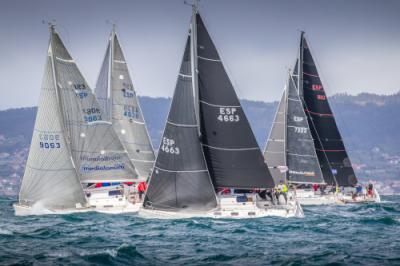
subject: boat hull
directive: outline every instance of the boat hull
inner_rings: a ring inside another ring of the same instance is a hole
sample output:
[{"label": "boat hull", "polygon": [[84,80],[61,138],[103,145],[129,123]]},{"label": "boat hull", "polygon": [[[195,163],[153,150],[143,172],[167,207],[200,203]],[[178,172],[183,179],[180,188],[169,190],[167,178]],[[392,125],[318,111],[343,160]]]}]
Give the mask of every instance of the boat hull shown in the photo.
[{"label": "boat hull", "polygon": [[201,217],[205,218],[224,219],[248,219],[272,216],[288,218],[294,217],[303,218],[304,214],[300,204],[294,199],[289,199],[288,204],[274,205],[267,201],[257,200],[256,196],[252,197],[256,200],[241,202],[237,202],[236,199],[237,195],[231,195],[227,196],[220,196],[218,199],[218,207],[210,211],[199,212],[191,211],[169,211],[150,209],[141,207],[139,211],[139,216],[143,218],[158,219],[183,219]]},{"label": "boat hull", "polygon": [[300,189],[295,191],[296,197],[300,204],[303,205],[340,205],[344,204],[344,203],[341,198],[342,198],[341,194],[331,193],[325,194],[323,195],[315,193],[313,190],[304,189],[304,190]]},{"label": "boat hull", "polygon": [[352,204],[371,203],[380,203],[381,201],[380,195],[376,189],[374,187],[373,189],[374,195],[373,197],[369,197],[365,195],[361,195],[356,197],[353,199],[352,195],[346,194],[347,195],[343,195],[342,200],[347,204]]},{"label": "boat hull", "polygon": [[77,213],[82,213],[92,211],[92,208],[88,207],[71,208],[67,209],[48,209],[37,206],[31,206],[23,205],[18,203],[14,203],[16,204],[13,204],[14,212],[16,216],[21,216],[42,215],[59,215]]}]

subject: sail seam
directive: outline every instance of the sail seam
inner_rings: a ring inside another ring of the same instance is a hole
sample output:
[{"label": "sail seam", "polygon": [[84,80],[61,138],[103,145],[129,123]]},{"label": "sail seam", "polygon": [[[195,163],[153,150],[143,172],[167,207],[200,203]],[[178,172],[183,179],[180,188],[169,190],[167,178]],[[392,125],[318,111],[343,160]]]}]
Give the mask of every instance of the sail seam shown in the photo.
[{"label": "sail seam", "polygon": [[190,78],[192,78],[192,75],[188,75],[180,73],[179,72],[179,76]]},{"label": "sail seam", "polygon": [[167,172],[179,173],[183,172],[181,173],[189,173],[204,172],[208,172],[208,170],[207,169],[201,170],[169,170],[165,169],[155,166],[154,168],[158,169],[159,170]]},{"label": "sail seam", "polygon": [[204,101],[202,100],[198,101],[200,102],[210,106],[217,107],[228,107],[241,108],[240,104],[239,106],[223,105],[212,104]]},{"label": "sail seam", "polygon": [[184,124],[180,124],[171,122],[167,120],[167,123],[175,126],[184,127],[197,127],[197,123],[196,125]]},{"label": "sail seam", "polygon": [[131,161],[142,162],[147,162],[152,163],[156,161],[154,160],[147,160],[135,159],[131,159]]},{"label": "sail seam", "polygon": [[314,155],[305,155],[293,153],[288,153],[286,154],[294,156],[309,157],[313,157],[314,159]]},{"label": "sail seam", "polygon": [[198,56],[198,58],[209,61],[217,62],[221,62],[221,60],[219,59],[205,58],[207,57]]},{"label": "sail seam", "polygon": [[230,151],[240,151],[251,150],[255,150],[259,149],[259,147],[243,148],[223,148],[212,146],[205,144],[202,143],[202,145],[210,148],[215,149]]},{"label": "sail seam", "polygon": [[56,59],[64,62],[72,63],[75,61],[72,59],[65,59],[55,56]]}]

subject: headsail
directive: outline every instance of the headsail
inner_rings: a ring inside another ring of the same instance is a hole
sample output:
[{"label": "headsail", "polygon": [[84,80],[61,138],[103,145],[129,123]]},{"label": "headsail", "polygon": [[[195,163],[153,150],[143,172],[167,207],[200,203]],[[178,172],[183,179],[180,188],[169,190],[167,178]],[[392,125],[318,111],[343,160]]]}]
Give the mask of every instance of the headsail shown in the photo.
[{"label": "headsail", "polygon": [[332,185],[337,184],[341,186],[350,186],[357,183],[357,179],[346,151],[342,138],[338,129],[332,112],[328,102],[327,96],[321,81],[314,61],[303,33],[301,37],[300,51],[301,61],[299,65],[300,80],[299,89],[299,93],[303,98],[305,110],[311,127],[316,149],[325,182]]},{"label": "headsail", "polygon": [[[38,203],[47,208],[53,208],[57,209],[68,208],[75,208],[77,204],[85,205],[86,201],[68,146],[67,137],[65,133],[63,122],[62,111],[59,104],[59,96],[61,88],[56,85],[54,69],[54,43],[53,39],[55,34],[51,33],[50,41],[41,92],[31,145],[19,196],[19,201],[24,204],[32,205]],[[53,25],[50,30],[53,31]]]},{"label": "headsail", "polygon": [[94,95],[76,65],[75,62],[66,49],[58,35],[59,34],[53,33],[54,57],[57,85],[61,93],[60,96],[62,112],[67,133],[67,141],[70,145],[73,159],[80,176],[81,182],[118,181],[132,181],[137,179],[136,171],[118,137],[114,131],[111,123],[103,120],[102,112]]},{"label": "headsail", "polygon": [[286,86],[278,106],[272,126],[271,131],[268,138],[266,147],[264,153],[264,157],[266,162],[269,167],[270,172],[276,184],[279,184],[282,180],[282,182],[286,182],[287,171],[286,154],[286,110],[287,100],[286,93],[287,89]]},{"label": "headsail", "polygon": [[125,58],[117,37],[113,30],[97,83],[96,92],[100,102],[103,102],[103,109],[112,123],[115,130],[123,145],[127,151],[139,175],[142,179],[146,180],[150,173],[154,163],[155,157],[152,145],[148,134],[143,116],[136,93],[133,86]]},{"label": "headsail", "polygon": [[287,165],[289,169],[288,174],[288,180],[292,183],[324,183],[324,181],[317,156],[315,150],[314,142],[310,130],[306,115],[303,108],[303,104],[299,96],[296,84],[289,73],[287,101],[287,114],[286,119],[287,123],[286,144],[286,151]]},{"label": "headsail", "polygon": [[274,182],[265,163],[260,149],[249,124],[242,107],[222,63],[218,53],[211,39],[199,14],[197,12],[196,17],[197,25],[198,83],[200,110],[201,137],[209,171],[216,187],[255,188],[259,188],[274,187]]},{"label": "headsail", "polygon": [[190,36],[186,42],[186,46],[171,106],[155,165],[146,194],[144,202],[144,206],[150,208],[179,211],[188,209],[199,210],[209,210],[217,206],[214,190],[201,147],[198,134],[198,127],[194,107],[194,103],[192,86],[190,46]]}]

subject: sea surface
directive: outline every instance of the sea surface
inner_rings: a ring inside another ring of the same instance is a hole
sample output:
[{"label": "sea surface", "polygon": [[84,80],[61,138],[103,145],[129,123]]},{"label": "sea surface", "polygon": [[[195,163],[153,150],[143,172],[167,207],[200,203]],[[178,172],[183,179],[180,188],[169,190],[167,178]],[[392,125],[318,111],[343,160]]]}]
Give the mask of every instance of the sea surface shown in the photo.
[{"label": "sea surface", "polygon": [[265,218],[249,220],[223,220],[201,219],[169,220],[146,220],[130,214],[122,215],[110,215],[94,213],[22,217],[15,217],[11,205],[16,198],[0,198],[0,265],[173,265],[322,265],[400,265],[400,196],[385,196],[381,204],[309,207],[303,206],[306,218]]}]

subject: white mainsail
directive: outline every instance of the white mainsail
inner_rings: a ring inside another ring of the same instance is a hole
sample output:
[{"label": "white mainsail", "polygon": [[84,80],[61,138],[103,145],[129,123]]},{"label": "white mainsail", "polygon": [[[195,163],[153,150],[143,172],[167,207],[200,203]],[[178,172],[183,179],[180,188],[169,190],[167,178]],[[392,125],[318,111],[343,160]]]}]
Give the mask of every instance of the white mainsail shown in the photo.
[{"label": "white mainsail", "polygon": [[67,208],[75,208],[77,204],[84,205],[86,201],[70,152],[64,125],[60,103],[60,89],[56,84],[56,76],[54,62],[54,30],[51,26],[51,34],[50,41],[38,108],[29,154],[22,182],[19,198],[20,203],[26,205],[31,206],[37,203],[46,208],[62,209]]},{"label": "white mainsail", "polygon": [[63,108],[63,114],[65,123],[70,139],[72,155],[77,168],[80,174],[80,181],[87,183],[105,181],[121,182],[128,181],[133,181],[137,179],[137,174],[134,167],[129,158],[127,153],[113,129],[112,125],[103,119],[101,109],[94,95],[76,65],[73,59],[67,51],[58,35],[54,34],[55,65],[57,76],[57,83],[61,90],[61,104]]},{"label": "white mainsail", "polygon": [[155,160],[155,156],[135,90],[134,89],[126,61],[117,37],[113,28],[96,87],[96,94],[107,119],[112,122],[115,131],[128,153],[139,176],[142,180],[146,180],[151,172]]}]

